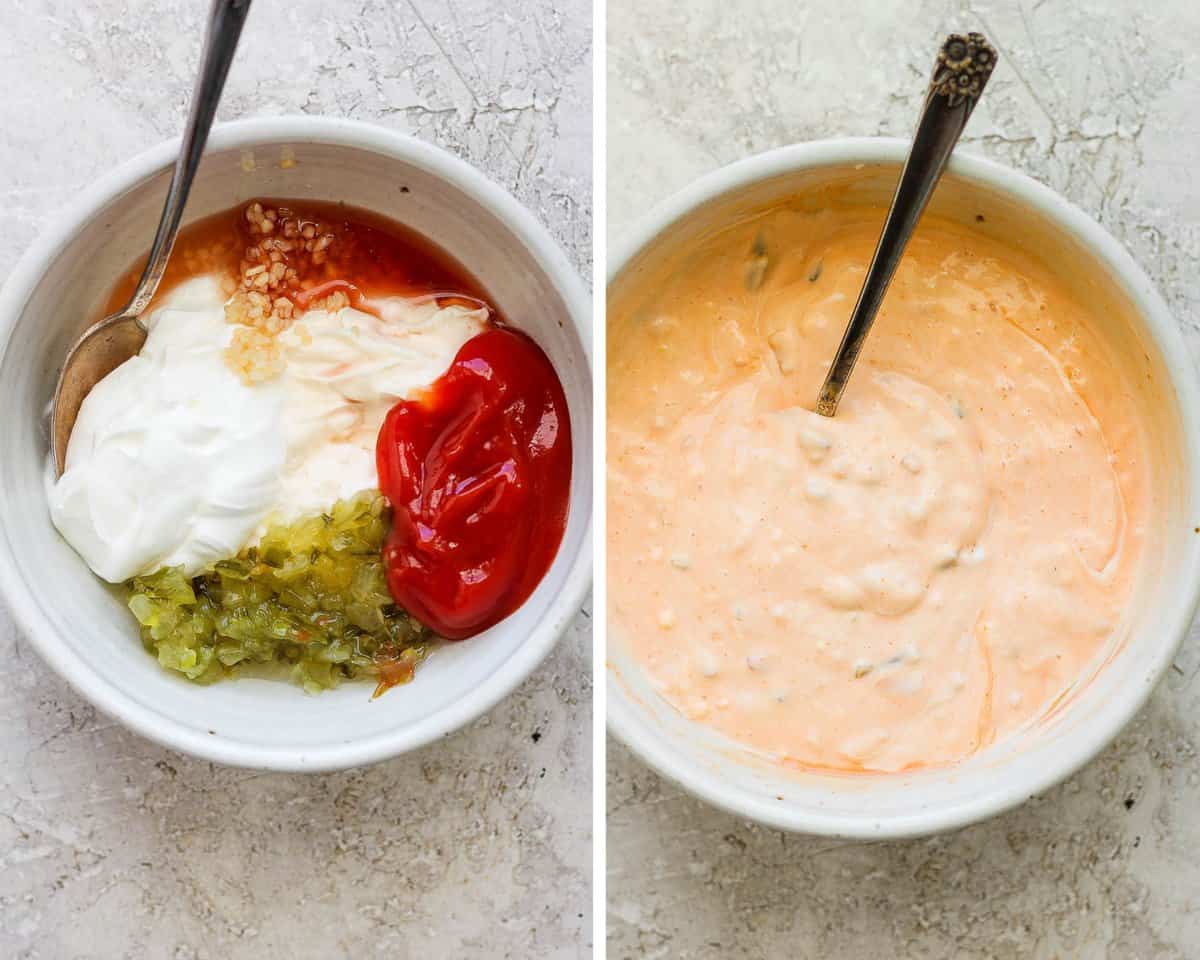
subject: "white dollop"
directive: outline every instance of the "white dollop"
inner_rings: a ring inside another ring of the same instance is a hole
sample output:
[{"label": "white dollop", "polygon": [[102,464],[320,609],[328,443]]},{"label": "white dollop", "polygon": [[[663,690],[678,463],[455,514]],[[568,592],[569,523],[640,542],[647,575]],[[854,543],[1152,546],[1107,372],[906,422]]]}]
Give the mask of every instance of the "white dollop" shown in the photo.
[{"label": "white dollop", "polygon": [[214,560],[230,557],[260,536],[269,521],[287,521],[326,510],[337,500],[377,486],[375,439],[387,411],[399,399],[416,395],[443,374],[463,344],[486,328],[488,311],[397,297],[372,303],[380,317],[353,309],[306,311],[280,339],[286,365],[283,375],[249,387],[227,368],[222,354],[236,328],[224,320],[224,299],[215,278],[201,277],[177,287],[146,320],[151,332],[142,351],[101,381],[86,398],[69,442],[64,475],[49,490],[51,517],[61,533],[98,575],[112,583],[175,564],[192,574]]},{"label": "white dollop", "polygon": [[316,310],[305,313],[280,337],[286,363],[284,416],[288,458],[282,474],[282,491],[275,514],[285,520],[323,511],[336,501],[378,484],[375,461],[376,437],[388,411],[398,399],[417,395],[445,372],[464,343],[487,328],[487,309],[469,309],[456,305],[440,308],[434,301],[387,297],[373,304],[380,316],[349,308],[331,312]]},{"label": "white dollop", "polygon": [[68,444],[64,473],[49,491],[50,512],[57,529],[100,577],[113,583],[165,566],[182,565],[191,573],[211,561],[235,555],[278,497],[285,450],[281,421],[284,391],[279,380],[249,388],[224,364],[223,351],[234,329],[224,321],[220,288],[214,279],[199,278],[179,286],[147,320],[149,335],[141,352],[107,375],[85,398]]}]

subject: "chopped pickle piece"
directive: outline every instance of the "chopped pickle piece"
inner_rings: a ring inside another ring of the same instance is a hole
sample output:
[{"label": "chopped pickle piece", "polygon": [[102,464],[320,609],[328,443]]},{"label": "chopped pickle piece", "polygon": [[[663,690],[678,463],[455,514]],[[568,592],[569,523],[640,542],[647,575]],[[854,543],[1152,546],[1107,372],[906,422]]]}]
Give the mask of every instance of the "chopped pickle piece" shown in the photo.
[{"label": "chopped pickle piece", "polygon": [[337,503],[328,513],[268,529],[259,544],[230,559],[218,561],[194,578],[187,578],[180,568],[168,568],[128,581],[129,607],[140,624],[143,643],[163,667],[181,672],[192,681],[206,683],[227,677],[246,664],[282,664],[290,667],[290,678],[311,693],[336,686],[342,679],[371,678],[377,682],[376,696],[395,684],[406,682],[438,638],[394,602],[388,590],[380,554],[389,526],[386,502],[374,489]]}]

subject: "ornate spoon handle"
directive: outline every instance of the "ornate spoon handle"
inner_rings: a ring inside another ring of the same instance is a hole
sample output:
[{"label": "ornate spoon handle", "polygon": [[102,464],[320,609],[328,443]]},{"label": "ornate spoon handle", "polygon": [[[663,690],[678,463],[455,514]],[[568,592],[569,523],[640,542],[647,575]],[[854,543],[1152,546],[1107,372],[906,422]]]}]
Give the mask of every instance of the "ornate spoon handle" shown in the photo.
[{"label": "ornate spoon handle", "polygon": [[830,417],[834,415],[848,379],[907,244],[997,61],[996,51],[980,33],[949,36],[939,50],[922,113],[886,219],[857,302],[821,390],[815,412]]},{"label": "ornate spoon handle", "polygon": [[212,0],[199,71],[194,88],[184,135],[153,244],[135,293],[121,314],[137,318],[151,301],[163,276],[176,239],[191,185],[197,171],[231,63],[251,4],[251,0]]}]

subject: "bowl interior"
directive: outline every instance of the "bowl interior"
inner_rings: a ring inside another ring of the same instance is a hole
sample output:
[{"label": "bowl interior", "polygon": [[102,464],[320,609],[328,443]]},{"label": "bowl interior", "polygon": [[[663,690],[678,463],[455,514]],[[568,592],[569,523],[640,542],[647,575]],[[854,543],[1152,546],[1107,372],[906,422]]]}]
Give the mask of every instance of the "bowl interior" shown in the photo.
[{"label": "bowl interior", "polygon": [[[612,730],[658,769],[717,805],[776,826],[826,834],[867,837],[911,835],[962,824],[1013,805],[1071,772],[1096,752],[1132,715],[1165,669],[1189,621],[1196,596],[1196,457],[1185,423],[1195,419],[1195,388],[1180,374],[1186,361],[1173,351],[1182,345],[1160,300],[1126,254],[1078,212],[1028,180],[990,165],[955,163],[933,197],[930,212],[1023,248],[1063,277],[1080,300],[1091,305],[1105,344],[1130,362],[1143,386],[1128,397],[1155,426],[1149,441],[1161,510],[1157,550],[1149,550],[1128,635],[1096,661],[1094,673],[1038,724],[956,766],[908,773],[849,775],[783,770],[679,714],[654,691],[625,653],[618,631],[609,630],[609,717]],[[874,162],[771,163],[760,178],[726,178],[724,189],[694,205],[684,202],[667,214],[672,221],[642,243],[613,275],[608,290],[610,331],[624,304],[638,302],[639,285],[686,258],[697,239],[726,224],[780,203],[805,204],[805,194],[840,195],[845,202],[886,208],[898,176],[900,151],[877,150]]]},{"label": "bowl interior", "polygon": [[434,240],[475,275],[509,319],[535,338],[550,357],[565,388],[573,429],[574,465],[568,526],[554,565],[528,602],[510,618],[478,637],[442,649],[419,670],[415,681],[372,702],[370,683],[349,683],[314,697],[289,684],[248,678],[199,688],[163,670],[140,646],[135,624],[116,592],[102,584],[58,535],[49,518],[44,491],[47,457],[46,415],[59,363],[69,343],[97,313],[112,283],[148,248],[168,182],[166,163],[124,187],[75,230],[49,260],[17,311],[0,367],[0,407],[6,411],[6,451],[0,459],[0,551],[9,551],[14,591],[45,627],[30,639],[96,703],[170,745],[228,762],[297,769],[340,766],[386,756],[445,733],[491,704],[473,704],[472,695],[486,687],[492,703],[533,668],[574,612],[574,603],[561,602],[564,589],[578,600],[588,577],[591,491],[591,378],[578,285],[564,259],[520,222],[499,213],[483,179],[427,147],[351,145],[342,137],[249,136],[216,130],[190,196],[185,223],[261,196],[339,200],[388,216]]}]

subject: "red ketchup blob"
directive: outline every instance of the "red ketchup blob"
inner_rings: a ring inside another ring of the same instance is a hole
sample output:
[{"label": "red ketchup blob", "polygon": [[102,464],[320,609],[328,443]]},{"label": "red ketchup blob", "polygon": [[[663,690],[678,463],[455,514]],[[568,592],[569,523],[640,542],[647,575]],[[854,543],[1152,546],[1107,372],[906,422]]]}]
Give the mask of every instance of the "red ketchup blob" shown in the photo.
[{"label": "red ketchup blob", "polygon": [[377,466],[381,489],[393,507],[393,526],[382,553],[390,592],[398,604],[443,637],[460,640],[480,632],[512,613],[526,600],[552,564],[566,524],[572,464],[570,426],[564,391],[546,355],[529,337],[509,329],[493,328],[464,343],[449,370],[418,399],[400,401],[390,410],[377,439]]}]

